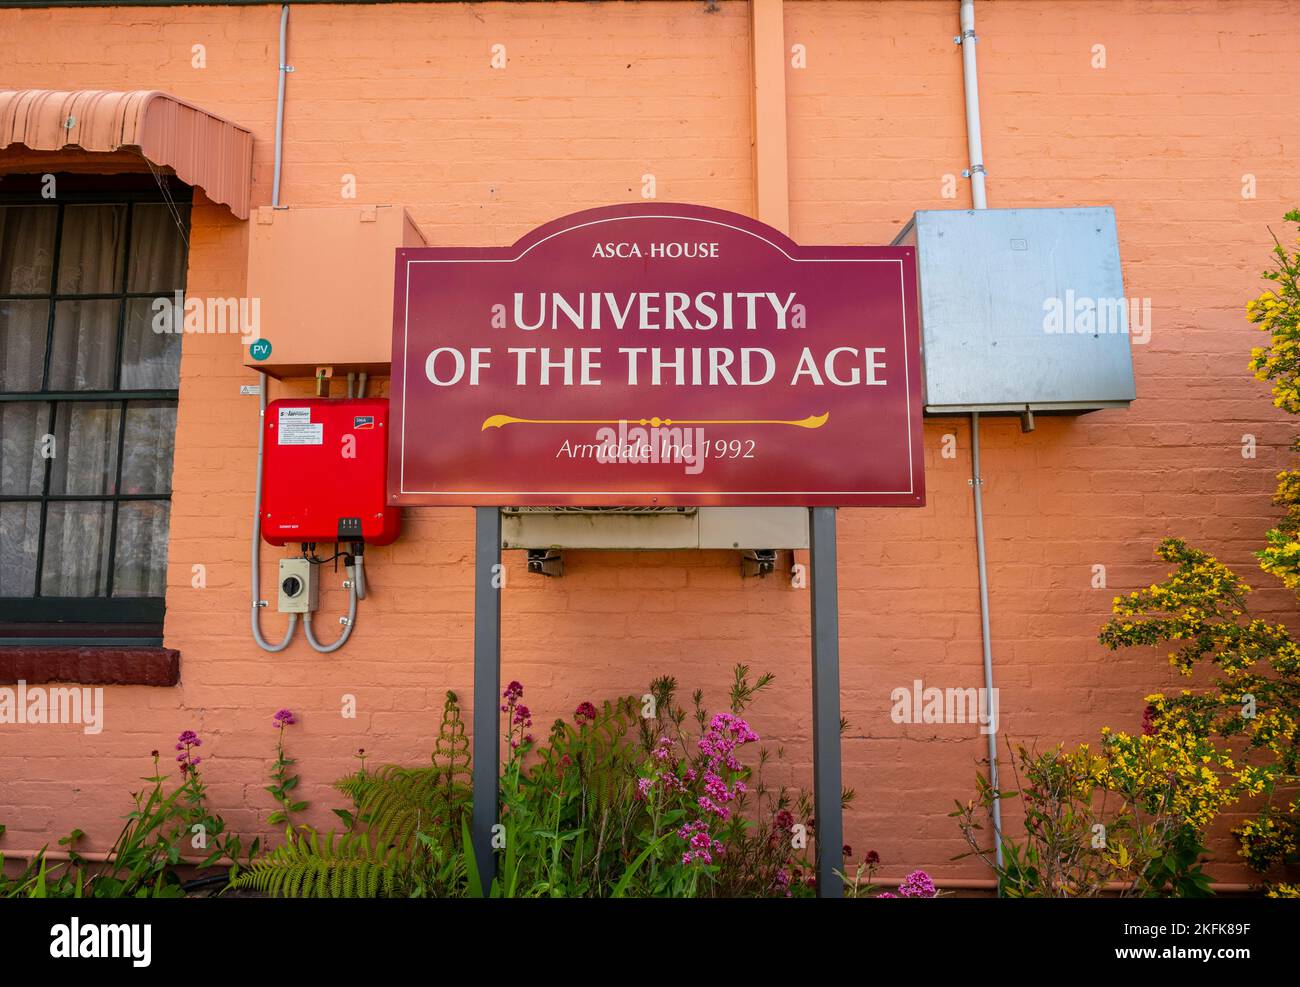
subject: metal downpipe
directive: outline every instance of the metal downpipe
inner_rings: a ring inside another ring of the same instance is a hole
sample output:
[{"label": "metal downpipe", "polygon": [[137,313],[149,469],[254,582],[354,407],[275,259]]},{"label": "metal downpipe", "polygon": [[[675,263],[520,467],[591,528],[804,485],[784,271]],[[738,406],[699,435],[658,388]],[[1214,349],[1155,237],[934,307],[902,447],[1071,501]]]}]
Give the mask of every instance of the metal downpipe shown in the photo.
[{"label": "metal downpipe", "polygon": [[[966,124],[972,203],[974,209],[987,209],[977,71],[974,0],[960,0],[960,42],[962,50]],[[971,412],[972,477],[971,481],[975,519],[984,684],[996,725],[999,719],[994,688],[982,489],[983,482],[980,455],[980,417],[978,412]],[[997,749],[997,730],[988,732],[989,781],[994,793],[992,808],[996,863],[1000,869],[1003,864],[1001,803],[997,795],[1000,789]]]}]

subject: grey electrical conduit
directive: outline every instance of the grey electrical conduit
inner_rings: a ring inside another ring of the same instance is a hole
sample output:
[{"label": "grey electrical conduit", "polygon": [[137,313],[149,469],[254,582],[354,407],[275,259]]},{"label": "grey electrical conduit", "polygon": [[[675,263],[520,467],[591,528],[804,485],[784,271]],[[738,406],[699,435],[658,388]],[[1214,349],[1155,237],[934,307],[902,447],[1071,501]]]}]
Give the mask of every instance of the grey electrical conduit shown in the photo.
[{"label": "grey electrical conduit", "polygon": [[[365,598],[366,592],[364,570],[364,557],[358,554],[354,556],[351,564],[347,566],[348,578],[345,584],[349,590],[349,611],[345,621],[344,630],[338,640],[327,646],[323,646],[316,640],[312,629],[310,612],[304,615],[304,630],[310,644],[317,651],[327,653],[337,650],[349,637],[356,620],[358,601]],[[349,396],[364,397],[368,374],[362,371],[353,392],[353,375],[349,373]]]},{"label": "grey electrical conduit", "polygon": [[260,627],[260,610],[266,604],[260,598],[260,554],[261,534],[260,530],[262,485],[265,433],[265,419],[269,378],[260,372],[259,391],[258,447],[251,545],[251,587],[252,593],[251,616],[251,628],[255,642],[263,649],[269,652],[280,652],[289,645],[297,625],[297,614],[290,614],[288,625],[284,638],[276,646],[266,642]]},{"label": "grey electrical conduit", "polygon": [[[286,78],[289,68],[287,61],[287,36],[290,4],[284,3],[281,8],[278,55],[278,84],[274,151],[273,208],[279,208],[283,154],[283,128],[285,101]],[[357,601],[365,597],[365,589],[362,556],[355,556],[353,565],[347,567],[349,577],[345,583],[349,592],[349,605],[347,618],[342,618],[344,628],[338,639],[329,645],[322,645],[316,638],[312,628],[312,614],[309,610],[303,616],[304,631],[310,646],[319,653],[330,653],[339,649],[349,638],[355,625],[357,610]],[[261,464],[265,429],[264,424],[259,435],[258,492],[258,511],[260,512]],[[254,530],[254,587],[258,578],[257,571],[258,532]],[[254,619],[255,636],[261,641],[256,625],[257,592],[255,588]],[[348,398],[353,396],[352,388],[353,374],[348,374]],[[362,373],[359,396],[364,393],[366,375]],[[295,624],[295,615],[291,615],[290,637]],[[262,405],[265,409],[265,386],[262,387]],[[267,650],[278,650],[288,644],[287,639],[280,647]]]},{"label": "grey electrical conduit", "polygon": [[[354,567],[351,578],[355,582],[358,601],[366,598],[366,587],[364,571],[364,557],[357,554],[354,558]],[[356,396],[359,400],[365,396],[368,374],[364,371],[359,374]]]},{"label": "grey electrical conduit", "polygon": [[[280,652],[289,645],[297,625],[297,614],[290,614],[288,626],[284,639],[277,645],[271,645],[265,640],[260,627],[260,610],[266,604],[260,598],[260,534],[262,479],[266,427],[265,416],[268,400],[269,377],[259,371],[259,393],[258,448],[252,532],[251,561],[251,627],[255,643],[268,652]],[[283,125],[285,94],[285,60],[288,14],[288,5],[284,4],[281,11],[279,39],[279,70],[274,151],[274,167],[272,201],[273,208],[279,206],[283,137]]]},{"label": "grey electrical conduit", "polygon": [[[267,652],[280,652],[289,645],[297,625],[297,614],[290,614],[286,634],[279,644],[273,645],[266,641],[260,627],[260,610],[265,604],[260,598],[260,527],[263,465],[266,427],[265,418],[269,378],[263,372],[259,382],[259,433],[251,555],[251,585],[252,589],[251,628],[256,643]],[[283,153],[283,130],[287,65],[287,39],[289,4],[282,4],[279,35],[278,85],[275,129],[272,207],[279,208]],[[304,614],[304,629],[310,645],[319,652],[328,653],[337,650],[346,642],[355,623],[357,599],[364,597],[364,578],[361,567],[361,559],[357,557],[353,576],[349,580],[349,610],[342,635],[330,645],[322,645],[316,639],[311,626],[311,612]],[[366,375],[362,375],[362,393]]]},{"label": "grey electrical conduit", "polygon": [[[958,40],[962,48],[965,112],[973,208],[978,210],[987,209],[977,73],[974,0],[961,0],[959,12],[960,34]],[[980,457],[980,417],[978,412],[971,412],[972,453],[972,485],[975,522],[984,681],[986,693],[991,703],[994,695],[990,618],[982,496],[982,477]],[[1000,790],[996,728],[987,735],[990,785],[994,794],[991,808],[996,863],[999,868],[1003,865],[1001,804],[997,794]],[[992,705],[995,725],[998,717],[996,705]]]}]

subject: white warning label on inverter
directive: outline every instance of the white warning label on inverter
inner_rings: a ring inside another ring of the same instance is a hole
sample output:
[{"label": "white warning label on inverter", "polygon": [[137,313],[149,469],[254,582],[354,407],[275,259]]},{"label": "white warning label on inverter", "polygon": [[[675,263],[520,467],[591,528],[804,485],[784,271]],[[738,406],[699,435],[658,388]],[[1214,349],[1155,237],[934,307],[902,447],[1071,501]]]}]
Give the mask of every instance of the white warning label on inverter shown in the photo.
[{"label": "white warning label on inverter", "polygon": [[323,424],[310,422],[310,408],[279,408],[278,413],[278,445],[323,445]]}]

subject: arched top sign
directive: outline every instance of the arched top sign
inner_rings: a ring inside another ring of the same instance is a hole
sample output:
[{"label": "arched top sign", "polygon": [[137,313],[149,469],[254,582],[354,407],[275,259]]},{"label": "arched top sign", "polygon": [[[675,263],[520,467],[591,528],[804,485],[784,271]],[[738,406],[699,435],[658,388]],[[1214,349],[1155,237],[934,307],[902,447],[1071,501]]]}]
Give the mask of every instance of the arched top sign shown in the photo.
[{"label": "arched top sign", "polygon": [[912,247],[800,246],[775,229],[728,211],[693,205],[645,203],[584,210],[540,226],[509,247],[401,249],[397,252],[392,370],[389,499],[394,503],[499,506],[920,506],[924,501],[919,338],[914,255]]}]

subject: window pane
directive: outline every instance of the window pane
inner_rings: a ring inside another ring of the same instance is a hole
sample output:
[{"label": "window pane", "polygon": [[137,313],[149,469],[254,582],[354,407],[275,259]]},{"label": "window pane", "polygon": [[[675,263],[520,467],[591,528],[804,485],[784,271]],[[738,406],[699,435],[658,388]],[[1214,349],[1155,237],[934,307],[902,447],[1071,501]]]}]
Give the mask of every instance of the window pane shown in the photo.
[{"label": "window pane", "polygon": [[128,278],[128,291],[155,291],[167,293],[183,288],[185,281],[185,245],[176,221],[177,215],[188,227],[189,203],[181,203],[170,206],[165,203],[135,205],[131,221],[132,231]]},{"label": "window pane", "polygon": [[36,391],[41,389],[48,327],[49,302],[43,300],[0,300],[0,389],[10,392],[19,391]]},{"label": "window pane", "polygon": [[40,505],[36,503],[0,503],[0,597],[29,597],[34,595],[36,562],[40,519]]},{"label": "window pane", "polygon": [[124,204],[105,205],[67,205],[65,209],[60,251],[58,286],[61,294],[94,294],[121,291],[123,246],[126,208]]},{"label": "window pane", "polygon": [[181,354],[181,326],[175,326],[176,332],[155,332],[153,326],[155,315],[152,299],[128,299],[126,324],[124,329],[121,385],[124,389],[174,389],[179,387],[179,366]]},{"label": "window pane", "polygon": [[176,405],[154,402],[132,402],[128,404],[121,492],[127,494],[169,493],[171,489],[171,477],[176,415]]},{"label": "window pane", "polygon": [[50,289],[57,217],[57,205],[34,205],[30,206],[0,206],[0,294],[27,294],[48,293]]},{"label": "window pane", "polygon": [[165,596],[167,551],[167,539],[170,504],[164,501],[121,502],[119,509],[117,536],[118,542],[115,559],[113,596],[117,597],[128,596],[160,597]]},{"label": "window pane", "polygon": [[41,592],[43,596],[91,597],[106,595],[112,510],[112,502],[52,502],[47,504],[47,514],[44,554],[41,577]]},{"label": "window pane", "polygon": [[112,389],[114,385],[118,316],[121,302],[117,300],[56,302],[54,338],[50,364],[49,389],[80,390]]},{"label": "window pane", "polygon": [[113,493],[116,482],[120,405],[100,402],[67,402],[59,404],[56,412],[55,437],[55,453],[51,470],[50,493],[54,495],[100,495]]},{"label": "window pane", "polygon": [[0,402],[0,495],[39,495],[43,489],[45,459],[41,451],[51,448],[45,440],[49,425],[49,404],[42,402]]}]

